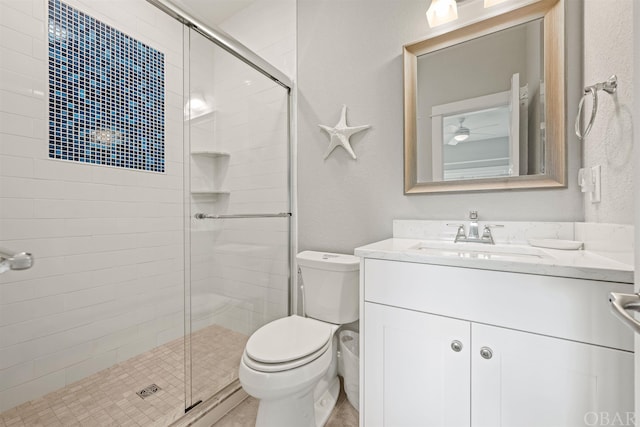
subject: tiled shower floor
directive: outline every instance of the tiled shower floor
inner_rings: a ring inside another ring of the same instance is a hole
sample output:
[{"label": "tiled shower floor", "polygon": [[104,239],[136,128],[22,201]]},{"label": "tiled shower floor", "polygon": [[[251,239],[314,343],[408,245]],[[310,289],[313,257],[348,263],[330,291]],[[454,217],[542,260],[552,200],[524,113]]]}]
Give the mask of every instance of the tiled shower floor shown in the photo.
[{"label": "tiled shower floor", "polygon": [[[178,339],[120,363],[37,399],[27,402],[0,414],[0,427],[35,426],[166,426],[184,413],[184,339]],[[247,339],[245,335],[217,326],[210,326],[192,334],[193,382],[192,386],[194,399],[206,399],[237,378],[237,369]],[[144,400],[135,393],[151,384],[155,384],[162,389]]]}]

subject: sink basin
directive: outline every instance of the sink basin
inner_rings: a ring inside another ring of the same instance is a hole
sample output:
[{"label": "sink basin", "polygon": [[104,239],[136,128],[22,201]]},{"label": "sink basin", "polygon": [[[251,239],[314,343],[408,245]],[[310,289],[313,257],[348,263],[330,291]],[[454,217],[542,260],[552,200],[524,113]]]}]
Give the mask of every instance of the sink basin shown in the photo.
[{"label": "sink basin", "polygon": [[532,261],[536,259],[550,258],[549,254],[540,249],[528,246],[499,244],[493,245],[489,244],[462,242],[457,243],[440,241],[423,241],[411,248],[413,250],[417,250],[422,253],[437,256],[484,259],[504,260],[515,259],[527,259]]}]

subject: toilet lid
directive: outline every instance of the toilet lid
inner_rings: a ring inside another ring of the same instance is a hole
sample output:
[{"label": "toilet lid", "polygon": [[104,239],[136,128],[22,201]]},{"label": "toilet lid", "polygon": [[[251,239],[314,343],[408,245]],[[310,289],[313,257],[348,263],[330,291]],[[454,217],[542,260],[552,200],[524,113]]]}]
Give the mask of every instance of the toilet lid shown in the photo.
[{"label": "toilet lid", "polygon": [[257,330],[249,339],[246,345],[246,354],[253,360],[264,363],[283,363],[302,358],[318,351],[324,347],[332,337],[333,333],[331,325],[309,318],[294,315],[273,321]]}]

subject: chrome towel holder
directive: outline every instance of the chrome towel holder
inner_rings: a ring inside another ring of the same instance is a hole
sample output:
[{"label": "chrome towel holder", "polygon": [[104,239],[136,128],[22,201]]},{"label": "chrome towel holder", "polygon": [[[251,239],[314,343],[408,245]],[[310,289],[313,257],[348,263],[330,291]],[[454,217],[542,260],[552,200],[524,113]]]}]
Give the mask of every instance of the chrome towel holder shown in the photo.
[{"label": "chrome towel holder", "polygon": [[[597,93],[600,89],[610,94],[614,94],[617,89],[617,76],[614,74],[605,81],[584,88],[584,93],[579,103],[577,115],[575,123],[575,132],[580,140],[584,139],[590,132],[594,122],[597,110],[598,102]],[[591,93],[593,101],[591,116],[583,133],[581,130],[581,118],[584,102],[589,93]]]}]

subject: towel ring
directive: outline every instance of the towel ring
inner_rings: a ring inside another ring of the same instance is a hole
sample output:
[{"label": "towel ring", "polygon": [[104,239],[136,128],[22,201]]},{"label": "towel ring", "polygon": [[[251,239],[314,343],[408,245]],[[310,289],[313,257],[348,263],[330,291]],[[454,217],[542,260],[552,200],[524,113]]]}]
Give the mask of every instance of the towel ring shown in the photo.
[{"label": "towel ring", "polygon": [[[584,139],[590,132],[594,122],[597,111],[598,100],[597,93],[599,90],[603,90],[608,93],[611,94],[615,93],[617,89],[617,75],[612,75],[607,81],[588,86],[584,88],[584,93],[579,103],[575,126],[575,132],[580,140]],[[583,133],[581,130],[581,123],[582,111],[585,99],[589,94],[591,93],[593,102],[591,114],[589,121]]]}]

